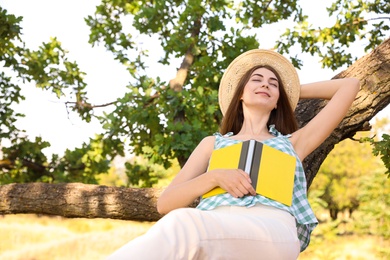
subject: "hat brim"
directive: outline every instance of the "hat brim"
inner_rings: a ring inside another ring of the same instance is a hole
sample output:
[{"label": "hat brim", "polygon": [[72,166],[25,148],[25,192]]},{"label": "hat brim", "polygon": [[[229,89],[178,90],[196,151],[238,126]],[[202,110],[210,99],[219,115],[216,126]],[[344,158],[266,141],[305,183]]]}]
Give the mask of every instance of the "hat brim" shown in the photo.
[{"label": "hat brim", "polygon": [[288,61],[285,57],[278,53],[270,50],[254,49],[241,54],[232,61],[224,73],[221,80],[219,88],[219,104],[223,115],[224,115],[229,106],[238,84],[240,80],[246,72],[256,66],[266,65],[270,66],[276,70],[280,77],[290,102],[292,108],[294,111],[299,100],[300,90],[300,84],[298,75],[296,70],[290,61]]}]

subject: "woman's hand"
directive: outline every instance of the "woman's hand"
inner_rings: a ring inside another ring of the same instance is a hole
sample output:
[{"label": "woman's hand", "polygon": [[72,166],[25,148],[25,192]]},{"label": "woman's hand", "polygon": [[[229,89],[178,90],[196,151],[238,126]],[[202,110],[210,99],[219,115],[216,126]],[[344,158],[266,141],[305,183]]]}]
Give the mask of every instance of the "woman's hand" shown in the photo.
[{"label": "woman's hand", "polygon": [[213,175],[215,181],[218,186],[230,193],[233,197],[237,198],[242,197],[246,195],[256,195],[256,191],[254,189],[251,184],[251,180],[249,174],[240,169],[216,169],[209,172],[208,173]]}]

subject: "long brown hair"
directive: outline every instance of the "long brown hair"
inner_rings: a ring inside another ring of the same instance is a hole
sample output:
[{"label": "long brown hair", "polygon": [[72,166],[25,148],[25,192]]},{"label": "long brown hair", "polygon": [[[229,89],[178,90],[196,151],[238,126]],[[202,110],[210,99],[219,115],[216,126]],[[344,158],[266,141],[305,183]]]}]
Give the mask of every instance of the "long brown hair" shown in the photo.
[{"label": "long brown hair", "polygon": [[243,109],[241,99],[245,87],[254,71],[260,68],[265,68],[273,72],[277,78],[279,83],[279,98],[277,102],[277,109],[272,110],[267,125],[268,127],[273,124],[275,125],[276,129],[285,135],[292,133],[298,129],[298,125],[292,108],[280,77],[276,70],[269,66],[265,65],[259,65],[261,66],[256,66],[246,72],[240,80],[227,110],[222,120],[220,130],[221,134],[225,134],[229,132],[233,132],[233,134],[237,134],[241,130],[244,119]]}]

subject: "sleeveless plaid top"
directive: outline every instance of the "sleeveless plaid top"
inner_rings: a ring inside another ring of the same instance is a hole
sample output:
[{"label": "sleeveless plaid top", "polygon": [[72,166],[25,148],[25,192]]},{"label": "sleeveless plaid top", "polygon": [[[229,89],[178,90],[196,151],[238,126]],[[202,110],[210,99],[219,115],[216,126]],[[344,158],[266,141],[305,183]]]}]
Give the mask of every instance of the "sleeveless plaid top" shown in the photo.
[{"label": "sleeveless plaid top", "polygon": [[[211,210],[219,206],[226,205],[231,205],[251,207],[258,203],[275,207],[287,211],[295,217],[297,225],[297,231],[300,242],[300,246],[301,252],[305,250],[309,244],[311,233],[317,225],[318,222],[309,204],[306,191],[307,187],[306,179],[302,164],[294,150],[289,138],[292,135],[283,135],[275,129],[275,125],[271,125],[269,131],[274,137],[261,142],[286,153],[296,157],[296,165],[294,183],[292,204],[290,207],[261,195],[251,196],[245,196],[241,198],[235,198],[228,193],[221,194],[203,199],[200,202],[197,208],[203,210]],[[231,139],[227,138],[233,134],[231,132],[223,136],[219,133],[215,133],[216,139],[214,149],[218,149],[244,141]]]}]

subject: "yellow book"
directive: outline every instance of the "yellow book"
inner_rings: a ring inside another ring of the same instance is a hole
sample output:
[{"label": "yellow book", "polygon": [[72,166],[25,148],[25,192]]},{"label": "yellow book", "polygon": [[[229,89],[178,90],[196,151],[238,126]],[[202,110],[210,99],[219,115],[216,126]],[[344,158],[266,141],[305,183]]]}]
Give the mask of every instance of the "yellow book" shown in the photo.
[{"label": "yellow book", "polygon": [[[213,151],[210,160],[208,170],[219,169],[241,169],[250,175],[253,186],[257,193],[264,196],[289,206],[292,204],[292,195],[293,191],[296,161],[295,157],[265,144],[254,140],[250,140],[219,149]],[[218,186],[201,197],[205,198],[227,192]]]}]

